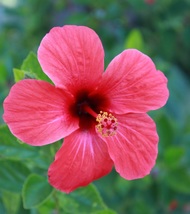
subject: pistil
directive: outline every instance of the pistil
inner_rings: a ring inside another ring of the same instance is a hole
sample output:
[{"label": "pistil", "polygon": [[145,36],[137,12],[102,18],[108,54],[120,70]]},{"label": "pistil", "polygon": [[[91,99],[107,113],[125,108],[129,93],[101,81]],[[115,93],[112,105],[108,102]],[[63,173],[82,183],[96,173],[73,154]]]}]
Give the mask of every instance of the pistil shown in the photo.
[{"label": "pistil", "polygon": [[85,104],[86,105],[82,105],[84,106],[82,107],[84,112],[88,113],[95,118],[97,118],[98,114],[94,111],[91,109],[89,105]]}]

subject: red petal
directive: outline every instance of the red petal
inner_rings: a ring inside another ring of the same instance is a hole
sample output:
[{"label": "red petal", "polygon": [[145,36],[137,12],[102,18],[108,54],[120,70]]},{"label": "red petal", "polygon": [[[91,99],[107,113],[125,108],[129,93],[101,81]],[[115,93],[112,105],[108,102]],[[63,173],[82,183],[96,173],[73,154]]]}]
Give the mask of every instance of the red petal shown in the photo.
[{"label": "red petal", "polygon": [[34,80],[22,80],[13,86],[8,96],[4,102],[4,120],[8,125],[11,131],[16,137],[25,142],[32,145],[38,146],[48,144],[56,141],[66,136],[71,133],[78,128],[78,119],[72,117],[69,112],[68,106],[72,99],[64,91],[56,88],[47,82]]},{"label": "red petal", "polygon": [[116,170],[120,175],[126,179],[134,179],[141,178],[145,176],[150,173],[150,171],[153,167],[155,165],[155,161],[157,156],[157,150],[158,136],[156,131],[156,127],[154,122],[148,115],[144,114],[127,114],[123,115],[117,115],[118,123],[118,128],[116,136],[101,138],[106,142],[108,147],[108,151],[115,165]]},{"label": "red petal", "polygon": [[112,160],[111,160],[107,151],[107,147],[105,143],[101,140],[93,130],[89,131],[89,132],[77,130],[69,136],[65,138],[64,142],[61,148],[57,153],[54,161],[51,165],[48,172],[49,177],[49,181],[51,185],[60,190],[68,193],[74,190],[79,187],[88,185],[92,181],[101,177],[107,174],[111,171],[113,164]]},{"label": "red petal", "polygon": [[104,69],[104,51],[100,40],[96,33],[88,27],[80,26],[66,26],[62,27],[56,27],[51,30],[43,39],[40,45],[38,52],[38,58],[41,65],[44,71],[50,78],[54,82],[56,86],[63,88],[71,88],[75,91],[76,88],[81,87],[85,88],[94,87],[97,83],[101,77],[102,73]]},{"label": "red petal", "polygon": [[103,76],[103,80],[99,89],[103,93],[108,95],[111,103],[110,106],[110,111],[120,114],[131,112],[136,113],[142,113],[162,107],[166,102],[168,98],[169,94],[167,87],[167,80],[163,73],[156,70],[155,66],[151,59],[147,56],[136,50],[130,49],[123,52],[112,60]]}]

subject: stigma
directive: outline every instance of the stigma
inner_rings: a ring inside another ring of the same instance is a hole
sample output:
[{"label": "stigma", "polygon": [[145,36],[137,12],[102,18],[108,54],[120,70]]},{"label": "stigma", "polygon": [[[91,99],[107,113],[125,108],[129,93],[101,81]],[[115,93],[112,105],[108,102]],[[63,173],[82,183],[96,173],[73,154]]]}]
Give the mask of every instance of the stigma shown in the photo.
[{"label": "stigma", "polygon": [[97,132],[98,132],[104,137],[114,136],[117,132],[117,128],[118,124],[117,120],[111,113],[100,111],[101,112],[97,115],[96,120],[99,123],[96,126],[96,128]]}]

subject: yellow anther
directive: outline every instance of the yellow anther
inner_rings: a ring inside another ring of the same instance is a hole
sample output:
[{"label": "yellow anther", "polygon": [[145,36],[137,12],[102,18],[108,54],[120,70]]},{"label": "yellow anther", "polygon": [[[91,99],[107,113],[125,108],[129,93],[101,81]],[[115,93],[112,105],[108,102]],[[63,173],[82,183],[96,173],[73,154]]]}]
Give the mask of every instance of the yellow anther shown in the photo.
[{"label": "yellow anther", "polygon": [[96,125],[96,129],[102,136],[106,137],[115,135],[117,131],[117,127],[118,125],[117,120],[111,113],[100,111],[100,112],[96,118],[96,121],[99,123]]}]

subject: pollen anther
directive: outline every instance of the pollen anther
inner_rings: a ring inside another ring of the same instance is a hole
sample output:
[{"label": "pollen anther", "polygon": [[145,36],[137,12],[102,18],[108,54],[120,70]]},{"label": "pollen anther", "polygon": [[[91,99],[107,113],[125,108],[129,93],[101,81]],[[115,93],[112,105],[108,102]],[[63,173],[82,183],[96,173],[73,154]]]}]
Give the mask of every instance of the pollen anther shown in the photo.
[{"label": "pollen anther", "polygon": [[96,118],[96,120],[98,123],[96,126],[97,133],[98,131],[103,137],[114,136],[116,134],[117,130],[118,123],[117,120],[111,113],[100,111],[100,112]]}]

